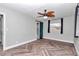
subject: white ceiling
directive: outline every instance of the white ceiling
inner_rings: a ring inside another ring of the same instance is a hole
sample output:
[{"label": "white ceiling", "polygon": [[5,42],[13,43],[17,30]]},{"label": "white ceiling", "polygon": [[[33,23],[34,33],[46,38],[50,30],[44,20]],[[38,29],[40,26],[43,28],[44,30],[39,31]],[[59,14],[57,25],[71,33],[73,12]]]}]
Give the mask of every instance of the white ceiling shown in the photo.
[{"label": "white ceiling", "polygon": [[43,12],[44,10],[45,9],[50,10],[54,10],[56,14],[56,18],[60,17],[73,15],[75,10],[76,4],[77,3],[49,3],[45,2],[47,3],[35,3],[37,4],[33,3],[27,4],[29,3],[25,4],[21,4],[7,3],[1,3],[0,5],[13,9],[17,10],[18,11],[23,13],[28,14],[31,16],[36,17],[37,15],[38,17],[37,12],[41,11],[39,12]]}]

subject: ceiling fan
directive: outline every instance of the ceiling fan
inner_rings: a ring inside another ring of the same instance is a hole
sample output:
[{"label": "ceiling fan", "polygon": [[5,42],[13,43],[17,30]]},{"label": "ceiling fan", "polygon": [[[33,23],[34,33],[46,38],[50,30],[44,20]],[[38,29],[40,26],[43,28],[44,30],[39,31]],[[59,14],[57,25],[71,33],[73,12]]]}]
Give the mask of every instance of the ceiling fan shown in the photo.
[{"label": "ceiling fan", "polygon": [[[45,9],[44,12],[38,12],[39,15],[41,15],[37,17],[44,17],[46,19],[51,17],[55,17],[55,12],[54,11],[50,11]],[[48,33],[50,33],[50,18],[48,21]]]},{"label": "ceiling fan", "polygon": [[44,16],[49,17],[55,17],[55,12],[53,11],[47,11],[45,8],[44,12],[38,12],[39,15],[41,15],[37,17],[46,17]]}]

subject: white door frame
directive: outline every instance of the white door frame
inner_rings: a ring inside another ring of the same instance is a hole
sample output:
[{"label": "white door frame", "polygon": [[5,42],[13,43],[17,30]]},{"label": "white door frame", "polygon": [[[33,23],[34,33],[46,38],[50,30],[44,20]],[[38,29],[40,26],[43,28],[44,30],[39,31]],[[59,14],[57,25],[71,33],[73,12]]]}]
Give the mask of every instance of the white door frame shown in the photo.
[{"label": "white door frame", "polygon": [[5,14],[2,12],[0,12],[1,15],[3,15],[3,19],[1,20],[2,22],[2,41],[3,47],[3,51],[5,51],[5,45],[6,33],[6,26],[5,19],[6,21]]}]

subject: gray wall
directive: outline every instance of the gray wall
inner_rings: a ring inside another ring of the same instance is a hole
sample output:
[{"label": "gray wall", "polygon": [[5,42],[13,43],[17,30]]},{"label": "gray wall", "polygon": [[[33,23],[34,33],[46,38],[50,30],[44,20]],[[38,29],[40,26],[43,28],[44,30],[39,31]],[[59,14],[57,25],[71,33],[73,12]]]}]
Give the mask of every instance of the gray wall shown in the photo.
[{"label": "gray wall", "polygon": [[[74,16],[67,16],[69,17],[64,17],[63,24],[63,34],[57,33],[58,32],[48,33],[47,30],[47,21],[44,21],[44,38],[47,38],[60,41],[63,41],[73,43],[74,42],[73,37],[74,39]],[[55,39],[53,39],[53,38],[54,38]]]},{"label": "gray wall", "polygon": [[[74,42],[77,53],[79,56],[79,38],[74,38]],[[79,15],[78,18],[79,20]]]},{"label": "gray wall", "polygon": [[16,45],[17,44],[23,43],[23,42],[31,40],[36,39],[36,32],[35,25],[36,27],[35,22],[35,20],[31,17],[27,15],[29,14],[23,14],[18,11],[13,10],[2,6],[0,6],[0,12],[4,13],[5,15],[5,23],[6,29],[5,27],[6,32],[5,36],[6,35],[5,43],[4,44],[5,48]]}]

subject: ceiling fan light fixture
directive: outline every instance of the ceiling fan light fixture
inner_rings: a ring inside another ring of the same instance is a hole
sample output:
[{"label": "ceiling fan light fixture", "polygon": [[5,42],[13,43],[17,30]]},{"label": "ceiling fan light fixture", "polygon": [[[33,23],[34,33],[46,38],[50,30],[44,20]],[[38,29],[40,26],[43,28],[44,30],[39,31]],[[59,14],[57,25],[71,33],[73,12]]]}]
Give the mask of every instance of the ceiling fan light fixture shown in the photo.
[{"label": "ceiling fan light fixture", "polygon": [[42,18],[46,19],[49,17],[45,16]]}]

